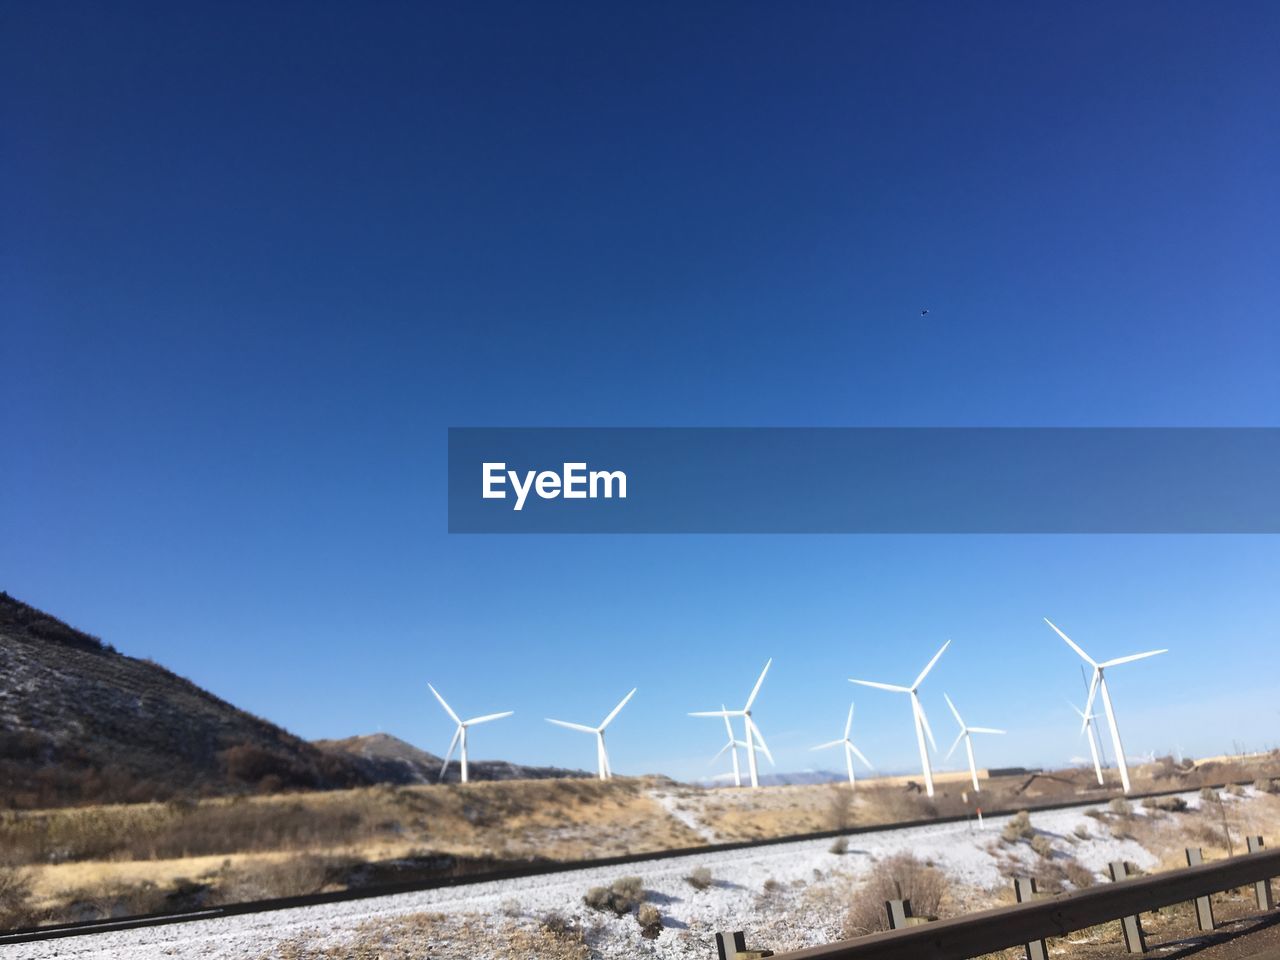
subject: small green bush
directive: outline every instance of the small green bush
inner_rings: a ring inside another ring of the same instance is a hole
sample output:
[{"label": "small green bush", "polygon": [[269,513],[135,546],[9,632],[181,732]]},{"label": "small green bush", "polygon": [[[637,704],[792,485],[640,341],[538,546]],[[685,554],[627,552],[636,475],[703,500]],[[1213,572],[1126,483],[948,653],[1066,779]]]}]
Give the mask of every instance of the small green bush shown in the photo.
[{"label": "small green bush", "polygon": [[1047,859],[1052,857],[1053,853],[1053,848],[1052,843],[1046,835],[1039,834],[1032,837],[1030,843],[1032,849],[1039,856]]}]

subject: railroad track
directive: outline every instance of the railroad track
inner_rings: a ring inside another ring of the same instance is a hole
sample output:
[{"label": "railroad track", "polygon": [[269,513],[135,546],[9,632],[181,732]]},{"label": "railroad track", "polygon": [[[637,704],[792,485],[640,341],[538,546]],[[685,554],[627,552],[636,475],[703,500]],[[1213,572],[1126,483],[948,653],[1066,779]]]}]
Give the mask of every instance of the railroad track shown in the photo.
[{"label": "railroad track", "polygon": [[[384,884],[362,888],[251,901],[176,912],[149,914],[30,927],[0,933],[0,945],[23,943],[183,923],[360,900],[506,880],[657,861],[873,833],[888,833],[925,826],[968,822],[972,815],[965,814],[788,835],[767,839],[716,843],[643,853],[570,861],[536,861],[502,869],[402,883]],[[1096,805],[1123,794],[1111,793],[1082,799],[987,811],[986,817],[1008,816],[1022,809],[1044,812]],[[1202,787],[1182,788],[1127,795],[1127,799],[1137,801],[1191,792]],[[1215,789],[1250,784],[1251,779],[1203,785]]]}]

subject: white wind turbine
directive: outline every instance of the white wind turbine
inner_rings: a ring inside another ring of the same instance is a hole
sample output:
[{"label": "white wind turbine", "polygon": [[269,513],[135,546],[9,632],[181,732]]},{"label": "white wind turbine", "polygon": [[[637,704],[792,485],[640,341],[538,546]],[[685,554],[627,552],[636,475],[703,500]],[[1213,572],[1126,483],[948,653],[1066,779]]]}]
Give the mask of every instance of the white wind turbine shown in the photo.
[{"label": "white wind turbine", "polygon": [[638,688],[633,688],[615,707],[597,727],[546,718],[550,723],[566,728],[594,734],[596,738],[598,773],[599,779],[604,780],[610,779],[612,775],[605,746],[604,731],[609,724],[618,714],[635,693]]},{"label": "white wind turbine", "polygon": [[472,726],[513,715],[513,711],[509,711],[487,715],[463,721],[458,716],[434,687],[428,682],[428,687],[457,726],[443,762],[439,779],[443,779],[455,746],[460,743],[460,778],[463,783],[468,782],[467,729]]},{"label": "white wind turbine", "polygon": [[1099,785],[1104,785],[1104,780],[1094,728],[1095,715],[1086,713],[1068,701],[1073,710],[1081,717],[1088,739],[1097,780]]},{"label": "white wind turbine", "polygon": [[726,743],[712,759],[710,763],[713,763],[728,750],[731,751],[735,787],[741,787],[741,777],[738,753],[738,748],[747,746],[746,742],[736,739],[728,714],[727,708],[722,704],[722,711],[728,739]]},{"label": "white wind turbine", "polygon": [[980,791],[979,783],[971,735],[975,733],[986,734],[1005,734],[1005,730],[981,727],[970,727],[966,725],[949,696],[944,691],[944,698],[961,729],[959,734],[946,755],[947,760],[963,739],[966,747],[970,772],[975,793]]},{"label": "white wind turbine", "polygon": [[1082,732],[1088,725],[1095,695],[1100,692],[1112,739],[1124,793],[1130,792],[1130,782],[1125,755],[1117,726],[1104,672],[1108,668],[1165,653],[1168,649],[1161,649],[1113,659],[1099,663],[1095,661],[1080,647],[1047,618],[1044,618],[1046,623],[1080,656],[1093,668],[1088,697],[1082,715],[1084,719]]},{"label": "white wind turbine", "polygon": [[952,642],[948,639],[929,662],[910,687],[849,678],[850,682],[874,688],[908,694],[910,698],[917,741],[921,760],[927,795],[931,798],[934,794],[932,774],[925,738],[926,736],[936,752],[937,746],[917,694],[919,686]]},{"label": "white wind turbine", "polygon": [[854,706],[851,702],[845,727],[843,738],[810,748],[815,751],[843,745],[848,779],[851,786],[855,785],[853,758],[856,755],[868,769],[873,769],[871,764],[856,746],[851,742],[850,735],[854,711]]},{"label": "white wind turbine", "polygon": [[759,787],[756,751],[757,744],[772,764],[773,759],[761,733],[752,718],[751,709],[772,662],[771,657],[764,667],[742,710],[731,711],[723,709],[716,711],[694,712],[688,715],[699,717],[740,717],[744,719],[749,778],[753,788]]}]

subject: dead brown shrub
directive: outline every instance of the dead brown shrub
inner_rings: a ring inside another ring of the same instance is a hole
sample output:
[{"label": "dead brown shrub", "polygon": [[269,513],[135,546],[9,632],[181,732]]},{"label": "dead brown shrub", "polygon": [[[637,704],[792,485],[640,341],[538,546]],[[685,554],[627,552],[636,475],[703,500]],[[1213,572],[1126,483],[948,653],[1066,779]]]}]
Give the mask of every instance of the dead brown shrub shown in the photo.
[{"label": "dead brown shrub", "polygon": [[910,901],[913,913],[918,916],[936,915],[947,886],[946,876],[937,868],[927,865],[910,854],[903,853],[884,860],[877,864],[857,894],[845,918],[842,935],[846,938],[860,936],[889,929],[885,900],[900,899]]}]

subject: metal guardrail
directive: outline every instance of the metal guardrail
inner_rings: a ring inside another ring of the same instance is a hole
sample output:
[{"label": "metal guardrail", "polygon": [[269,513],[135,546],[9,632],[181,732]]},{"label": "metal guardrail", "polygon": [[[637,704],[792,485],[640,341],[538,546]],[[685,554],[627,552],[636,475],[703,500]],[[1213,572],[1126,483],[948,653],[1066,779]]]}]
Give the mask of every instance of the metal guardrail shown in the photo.
[{"label": "metal guardrail", "polygon": [[[1280,874],[1280,850],[1262,850],[1260,839],[1251,837],[1251,852],[1230,858],[1145,877],[1122,879],[1116,883],[1032,900],[951,919],[917,925],[815,947],[773,954],[754,950],[755,955],[771,955],[776,960],[966,960],[1010,948],[1022,947],[1089,927],[1115,921],[1135,921],[1139,914],[1237,887],[1254,886],[1260,912],[1272,909],[1269,881]],[[722,956],[731,957],[745,954],[722,949]],[[1145,944],[1130,944],[1131,952],[1140,952]]]}]

